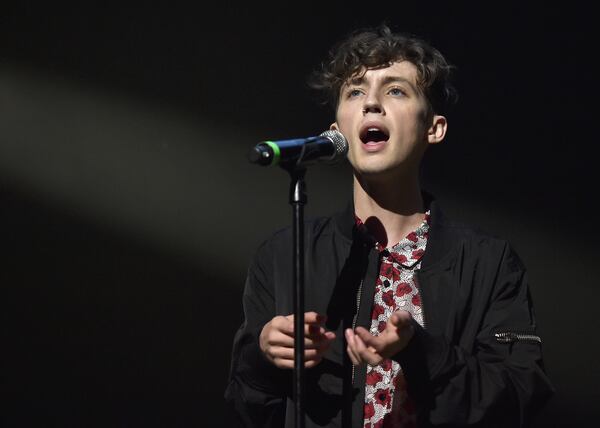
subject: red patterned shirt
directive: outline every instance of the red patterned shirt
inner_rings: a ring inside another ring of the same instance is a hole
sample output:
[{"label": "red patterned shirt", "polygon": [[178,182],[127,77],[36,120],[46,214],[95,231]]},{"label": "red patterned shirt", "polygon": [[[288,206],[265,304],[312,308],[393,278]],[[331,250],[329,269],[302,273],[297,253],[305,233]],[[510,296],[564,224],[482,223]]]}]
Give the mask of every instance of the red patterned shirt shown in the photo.
[{"label": "red patterned shirt", "polygon": [[[423,316],[420,297],[413,273],[420,268],[420,261],[427,243],[430,214],[428,210],[420,226],[391,248],[384,248],[379,244],[375,244],[380,253],[381,261],[379,274],[376,284],[370,332],[375,336],[384,330],[390,315],[397,310],[407,310],[419,324],[423,325]],[[386,359],[379,365],[374,366],[368,365],[365,390],[364,428],[397,427],[416,427],[416,413],[414,403],[408,395],[405,381],[400,365],[391,359]],[[361,219],[356,218],[358,226],[362,225]]]}]

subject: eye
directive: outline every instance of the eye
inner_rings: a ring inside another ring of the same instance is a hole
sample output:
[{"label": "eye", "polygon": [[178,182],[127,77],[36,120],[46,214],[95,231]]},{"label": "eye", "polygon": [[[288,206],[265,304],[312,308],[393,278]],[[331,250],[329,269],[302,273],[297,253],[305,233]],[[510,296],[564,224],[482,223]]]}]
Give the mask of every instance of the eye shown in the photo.
[{"label": "eye", "polygon": [[388,90],[388,94],[397,97],[405,96],[407,94],[402,89],[397,87],[393,87]]},{"label": "eye", "polygon": [[347,97],[350,98],[354,98],[359,96],[362,95],[362,91],[360,89],[356,89],[356,88],[354,89],[349,89],[347,93]]}]

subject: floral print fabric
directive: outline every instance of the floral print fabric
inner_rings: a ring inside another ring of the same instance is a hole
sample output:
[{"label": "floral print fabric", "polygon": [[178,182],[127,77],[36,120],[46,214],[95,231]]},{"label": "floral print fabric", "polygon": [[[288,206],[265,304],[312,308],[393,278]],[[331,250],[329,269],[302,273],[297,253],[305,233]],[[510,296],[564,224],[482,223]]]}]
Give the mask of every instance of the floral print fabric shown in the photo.
[{"label": "floral print fabric", "polygon": [[[370,333],[376,336],[384,330],[387,322],[392,313],[398,310],[407,310],[419,324],[423,326],[423,315],[419,291],[413,273],[420,268],[420,261],[426,247],[429,228],[429,210],[420,226],[391,248],[384,248],[376,243],[381,258],[379,275],[376,284]],[[365,391],[364,428],[397,427],[416,427],[416,413],[414,404],[408,395],[405,381],[400,365],[391,359],[386,359],[380,365],[374,366],[368,365]],[[357,217],[358,226],[365,227]]]}]

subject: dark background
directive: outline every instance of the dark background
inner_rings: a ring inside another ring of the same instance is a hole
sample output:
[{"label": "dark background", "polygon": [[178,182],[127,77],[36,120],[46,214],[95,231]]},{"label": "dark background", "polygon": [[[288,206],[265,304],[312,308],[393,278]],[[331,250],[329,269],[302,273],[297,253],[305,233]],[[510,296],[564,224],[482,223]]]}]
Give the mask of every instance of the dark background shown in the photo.
[{"label": "dark background", "polygon": [[[598,242],[594,210],[596,171],[592,154],[597,140],[594,90],[595,14],[576,2],[542,6],[529,3],[454,4],[380,3],[259,6],[220,4],[156,6],[101,2],[67,7],[52,3],[4,5],[0,18],[0,221],[3,256],[0,268],[3,402],[0,423],[7,427],[161,427],[228,426],[232,418],[223,403],[232,337],[241,320],[241,296],[246,266],[256,246],[273,231],[290,223],[292,213],[287,203],[288,178],[282,171],[248,165],[245,152],[260,140],[317,135],[334,119],[331,111],[319,106],[304,81],[334,42],[355,28],[387,22],[393,29],[416,33],[436,45],[456,67],[460,102],[449,116],[448,139],[427,154],[424,181],[453,217],[475,223],[510,240],[528,266],[548,373],[558,392],[538,420],[538,426],[594,426],[598,419],[598,384],[596,323]],[[314,166],[308,173],[308,216],[334,211],[351,196],[348,165]]]}]

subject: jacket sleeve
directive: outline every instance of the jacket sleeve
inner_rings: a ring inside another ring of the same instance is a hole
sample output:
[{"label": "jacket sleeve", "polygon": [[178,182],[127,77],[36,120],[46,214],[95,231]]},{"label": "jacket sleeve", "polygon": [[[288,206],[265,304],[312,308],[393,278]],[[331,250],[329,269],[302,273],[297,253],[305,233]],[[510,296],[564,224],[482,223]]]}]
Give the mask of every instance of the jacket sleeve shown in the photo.
[{"label": "jacket sleeve", "polygon": [[248,271],[242,299],[244,316],[242,324],[236,333],[234,339],[229,380],[225,393],[225,399],[235,413],[241,426],[254,427],[283,426],[286,390],[290,384],[288,371],[279,369],[266,359],[259,347],[259,336],[263,326],[275,316],[275,306],[274,289],[272,283],[272,273],[269,268],[272,262],[267,244],[263,244],[259,249]]},{"label": "jacket sleeve", "polygon": [[[465,323],[464,328],[474,328],[472,346],[467,346],[462,341],[450,339],[444,335],[432,335],[415,322],[415,334],[408,346],[395,357],[401,364],[411,392],[423,408],[427,425],[441,426],[448,425],[457,426],[514,427],[529,426],[533,417],[552,395],[553,389],[544,372],[541,351],[541,344],[535,333],[535,319],[527,281],[527,273],[518,257],[506,243],[496,267],[493,285],[483,304],[487,305],[482,317],[478,318],[477,327]],[[517,333],[502,341],[498,333]],[[485,287],[481,283],[473,287]]]}]

